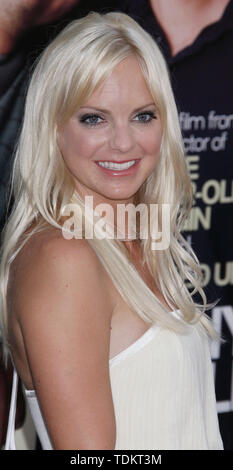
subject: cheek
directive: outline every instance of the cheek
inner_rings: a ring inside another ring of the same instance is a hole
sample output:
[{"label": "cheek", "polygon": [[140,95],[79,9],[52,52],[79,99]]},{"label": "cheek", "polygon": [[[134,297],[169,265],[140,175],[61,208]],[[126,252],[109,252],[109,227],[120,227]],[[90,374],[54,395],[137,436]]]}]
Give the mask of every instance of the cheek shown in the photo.
[{"label": "cheek", "polygon": [[162,139],[162,135],[161,131],[155,131],[157,130],[150,132],[144,134],[143,138],[143,142],[142,144],[145,152],[152,157],[157,158],[160,151],[161,143]]},{"label": "cheek", "polygon": [[76,147],[78,149],[78,153],[81,159],[82,158],[90,158],[94,157],[98,150],[102,145],[102,141],[100,137],[93,132],[89,132],[89,134],[87,131],[79,134],[81,135],[77,138]]},{"label": "cheek", "polygon": [[93,157],[99,148],[102,144],[102,140],[97,136],[96,136],[95,132],[89,132],[86,130],[70,130],[68,131],[64,131],[60,139],[60,147],[62,151],[63,156],[65,160],[71,162],[73,159],[78,157],[80,160],[89,158]]}]

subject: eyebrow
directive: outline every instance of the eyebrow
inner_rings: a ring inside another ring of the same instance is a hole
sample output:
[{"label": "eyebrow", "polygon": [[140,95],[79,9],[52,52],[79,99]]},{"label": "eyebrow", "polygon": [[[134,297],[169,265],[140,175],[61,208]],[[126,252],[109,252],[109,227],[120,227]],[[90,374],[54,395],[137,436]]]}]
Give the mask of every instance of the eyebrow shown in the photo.
[{"label": "eyebrow", "polygon": [[[80,109],[84,109],[86,108],[94,110],[98,112],[106,113],[110,113],[112,112],[106,109],[100,108],[89,106],[82,106],[78,109],[82,110]],[[133,110],[133,112],[138,112],[150,106],[155,106],[155,103],[153,102],[151,103],[149,103]]]}]

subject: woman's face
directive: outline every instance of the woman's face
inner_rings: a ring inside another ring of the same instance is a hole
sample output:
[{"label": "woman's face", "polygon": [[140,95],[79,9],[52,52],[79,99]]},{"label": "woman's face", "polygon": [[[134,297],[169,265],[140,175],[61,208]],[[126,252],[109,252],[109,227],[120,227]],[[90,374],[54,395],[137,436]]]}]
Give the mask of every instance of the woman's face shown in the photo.
[{"label": "woman's face", "polygon": [[156,166],[160,149],[162,134],[161,120],[136,58],[132,57],[124,60],[116,66],[111,75],[95,90],[91,96],[68,121],[59,133],[59,146],[66,165],[73,177],[77,191],[83,198],[92,194],[95,206],[100,203],[132,202],[135,194]]}]

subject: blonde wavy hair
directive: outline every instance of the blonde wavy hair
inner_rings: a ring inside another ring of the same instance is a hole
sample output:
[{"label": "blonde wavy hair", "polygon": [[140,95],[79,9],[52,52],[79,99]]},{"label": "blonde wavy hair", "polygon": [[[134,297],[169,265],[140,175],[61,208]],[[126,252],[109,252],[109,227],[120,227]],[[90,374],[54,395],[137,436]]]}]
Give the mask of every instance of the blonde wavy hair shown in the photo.
[{"label": "blonde wavy hair", "polygon": [[[140,241],[143,255],[143,259],[171,310],[175,304],[182,313],[182,322],[176,320],[147,286],[137,271],[124,244],[118,239],[108,239],[100,240],[96,236],[88,241],[96,253],[121,295],[135,312],[148,323],[156,323],[161,326],[176,331],[181,331],[186,323],[197,323],[213,337],[214,330],[205,312],[209,307],[202,286],[202,274],[195,254],[183,237],[181,231],[192,205],[192,190],[185,160],[177,110],[170,83],[166,64],[160,51],[154,40],[130,17],[121,13],[108,13],[103,15],[91,12],[86,17],[73,21],[50,43],[37,62],[30,83],[26,100],[24,120],[15,158],[12,179],[13,209],[4,230],[1,255],[0,278],[0,301],[2,338],[7,350],[7,288],[10,265],[26,241],[35,233],[49,225],[62,229],[61,216],[66,205],[73,201],[84,211],[84,201],[75,190],[74,183],[65,165],[57,143],[57,138],[59,130],[92,93],[110,74],[116,65],[133,54],[137,59],[161,118],[163,133],[158,165],[139,190],[137,196],[137,201],[147,205],[169,203],[171,208],[170,235],[169,249],[153,251],[151,247],[151,235],[146,239]],[[192,296],[197,292],[201,295],[201,303],[195,303]],[[185,280],[193,287],[193,292],[188,291]]]}]

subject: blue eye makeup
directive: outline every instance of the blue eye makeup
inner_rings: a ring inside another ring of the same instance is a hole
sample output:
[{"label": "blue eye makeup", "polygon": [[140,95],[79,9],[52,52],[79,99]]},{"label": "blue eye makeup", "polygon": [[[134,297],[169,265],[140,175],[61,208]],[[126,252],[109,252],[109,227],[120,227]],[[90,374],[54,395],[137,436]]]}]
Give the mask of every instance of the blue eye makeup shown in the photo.
[{"label": "blue eye makeup", "polygon": [[[79,117],[79,122],[84,125],[86,126],[93,127],[97,126],[105,122],[105,119],[98,114],[94,113],[85,113]],[[133,121],[135,121],[141,124],[147,124],[151,123],[153,119],[157,119],[155,112],[149,110],[145,110],[145,111],[138,113],[133,119]]]},{"label": "blue eye makeup", "polygon": [[82,124],[89,126],[95,126],[100,124],[103,120],[98,114],[87,113],[83,115],[82,115],[79,120]]},{"label": "blue eye makeup", "polygon": [[150,123],[153,119],[157,119],[156,114],[152,111],[144,111],[137,114],[136,118],[138,118],[137,121],[144,124]]}]

